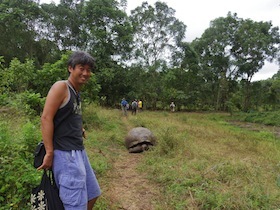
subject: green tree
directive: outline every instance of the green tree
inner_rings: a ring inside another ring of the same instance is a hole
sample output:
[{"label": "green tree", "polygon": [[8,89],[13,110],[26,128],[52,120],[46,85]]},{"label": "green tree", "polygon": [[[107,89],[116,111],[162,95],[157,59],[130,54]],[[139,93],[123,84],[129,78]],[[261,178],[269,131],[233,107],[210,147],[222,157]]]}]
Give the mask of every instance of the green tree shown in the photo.
[{"label": "green tree", "polygon": [[35,76],[35,69],[34,62],[28,59],[24,62],[26,63],[22,63],[16,58],[10,62],[10,64],[9,68],[7,68],[5,72],[8,80],[8,83],[6,80],[6,86],[10,91],[18,93],[24,92],[32,88],[34,82]]},{"label": "green tree", "polygon": [[233,56],[236,62],[235,64],[238,68],[238,72],[241,77],[247,81],[251,81],[253,75],[259,71],[264,65],[264,60],[272,61],[276,56],[278,50],[276,46],[280,44],[279,35],[279,27],[272,27],[272,22],[256,22],[247,18],[246,20],[240,20],[240,24],[238,28],[235,32],[235,35],[233,41],[233,46],[231,50]]},{"label": "green tree", "polygon": [[48,92],[50,88],[53,84],[54,83],[59,80],[65,80],[68,78],[68,74],[67,67],[66,67],[69,54],[69,52],[67,53],[62,55],[60,60],[57,61],[53,64],[49,63],[45,63],[41,70],[37,70],[36,75],[34,82],[34,84],[36,91],[42,95],[42,97],[46,97]]},{"label": "green tree", "polygon": [[31,59],[36,58],[36,47],[37,43],[36,39],[38,35],[36,31],[36,23],[40,16],[40,10],[38,4],[33,0],[2,0],[0,4],[0,55],[5,57],[6,64],[9,64],[11,60],[15,57],[19,59],[22,62],[27,58]]},{"label": "green tree", "polygon": [[126,73],[127,82],[127,86],[124,92],[123,92],[125,97],[129,100],[138,99],[142,99],[143,102],[144,100],[145,106],[145,107],[149,107],[150,105],[149,101],[148,101],[146,93],[147,93],[147,85],[146,80],[148,76],[147,77],[147,73],[143,68],[136,66],[129,68]]},{"label": "green tree", "polygon": [[167,73],[167,80],[169,79],[168,74],[172,73],[175,76],[172,82],[167,82],[167,86],[164,88],[171,88],[171,90],[175,88],[177,94],[170,95],[169,99],[164,101],[170,102],[172,100],[176,101],[179,109],[181,104],[181,106],[188,107],[188,109],[193,109],[197,100],[202,96],[202,90],[204,82],[202,76],[200,75],[201,69],[199,65],[199,57],[197,53],[193,47],[190,43],[183,42],[178,45],[181,51],[177,51],[172,55],[173,65],[178,68],[169,69]]},{"label": "green tree", "polygon": [[272,79],[280,79],[280,71],[279,69],[277,73],[273,75]]},{"label": "green tree", "polygon": [[53,40],[56,44],[62,50],[71,50],[82,49],[85,44],[87,40],[84,39],[84,33],[83,24],[84,20],[83,18],[84,0],[61,0],[59,5],[51,4],[44,4],[41,6],[43,11],[44,17],[44,23],[49,23],[42,26],[44,30],[43,31],[42,36],[48,40]]},{"label": "green tree", "polygon": [[91,0],[86,2],[86,6],[83,13],[85,34],[87,42],[84,48],[92,54],[96,58],[97,66],[95,73],[98,82],[101,86],[99,97],[102,98],[102,103],[106,105],[113,105],[123,97],[123,94],[127,92],[126,81],[125,62],[131,50],[130,47],[132,39],[132,28],[127,15],[122,7],[125,2],[126,1],[120,2],[113,0]]},{"label": "green tree", "polygon": [[98,69],[102,69],[104,67],[109,68],[113,67],[117,64],[123,64],[123,62],[129,53],[131,49],[129,47],[131,43],[132,39],[132,29],[126,13],[121,9],[122,5],[118,1],[112,0],[91,0],[86,3],[84,11],[84,26],[86,33],[86,37],[87,41],[84,49],[90,52],[96,57]]},{"label": "green tree", "polygon": [[[132,58],[131,62],[136,63],[141,66],[147,67],[151,67],[156,66],[157,63],[164,63],[164,61],[171,62],[171,57],[174,52],[178,50],[178,43],[181,42],[185,35],[186,26],[182,22],[175,18],[175,10],[169,7],[164,3],[160,2],[156,2],[154,7],[150,6],[147,2],[143,2],[142,5],[133,10],[131,13],[130,19],[131,19],[134,31],[134,40]],[[156,67],[160,69],[160,65]]]},{"label": "green tree", "polygon": [[276,79],[278,80],[271,80],[271,85],[267,93],[268,97],[267,95],[267,101],[268,99],[267,103],[271,105],[272,105],[273,109],[273,110],[277,110],[279,108],[280,96],[280,79]]},{"label": "green tree", "polygon": [[171,65],[172,55],[175,51],[179,51],[178,44],[181,42],[185,35],[186,26],[175,17],[175,10],[169,7],[164,3],[160,2],[156,2],[154,7],[149,5],[147,2],[143,2],[142,5],[131,11],[130,17],[133,27],[134,38],[133,49],[130,62],[141,69],[145,70],[144,78],[145,92],[142,99],[147,101],[146,106],[149,106],[154,109],[156,108],[156,104],[159,99],[163,91],[163,87],[161,83],[161,74],[158,72],[162,71]]},{"label": "green tree", "polygon": [[105,68],[105,67],[101,70],[99,70],[96,74],[97,80],[101,87],[98,96],[99,94],[100,100],[102,97],[102,104],[106,106],[115,106],[121,99],[122,98],[127,96],[127,94],[131,88],[129,88],[129,85],[127,81],[127,70],[123,68],[120,66],[116,66],[113,68]]},{"label": "green tree", "polygon": [[197,51],[201,56],[202,72],[204,79],[207,83],[208,88],[207,89],[212,91],[212,104],[215,105],[216,110],[226,110],[225,103],[227,100],[229,89],[229,82],[235,75],[235,69],[232,65],[231,56],[232,41],[234,32],[238,26],[239,22],[236,14],[232,15],[230,12],[226,18],[221,17],[211,21],[210,26],[202,35],[201,38],[197,39],[193,42],[193,45]]},{"label": "green tree", "polygon": [[252,78],[264,65],[265,60],[271,61],[276,57],[277,49],[277,45],[279,46],[280,42],[279,35],[279,27],[272,27],[272,22],[256,22],[247,18],[246,20],[240,20],[240,24],[235,32],[231,52],[232,56],[234,56],[235,64],[238,70],[238,73],[242,79],[245,79],[246,83],[245,87],[244,110],[247,111],[250,107],[250,95],[251,97],[250,88],[250,83]]},{"label": "green tree", "polygon": [[4,94],[8,92],[9,92],[9,75],[7,74],[7,70],[4,66],[5,60],[4,62],[4,57],[2,56],[0,56],[0,95]]},{"label": "green tree", "polygon": [[272,60],[276,58],[277,48],[279,44],[279,34],[277,26],[273,28],[271,22],[255,22],[251,20],[244,20],[237,17],[237,14],[228,13],[227,18],[218,18],[211,22],[210,26],[203,34],[200,38],[194,41],[195,48],[201,56],[201,63],[207,83],[213,80],[213,90],[216,100],[216,109],[225,110],[225,103],[228,99],[229,94],[229,84],[231,80],[240,78],[244,80],[244,95],[243,108],[246,112],[250,107],[250,88],[251,90],[250,83],[253,75],[263,67],[265,60]]}]

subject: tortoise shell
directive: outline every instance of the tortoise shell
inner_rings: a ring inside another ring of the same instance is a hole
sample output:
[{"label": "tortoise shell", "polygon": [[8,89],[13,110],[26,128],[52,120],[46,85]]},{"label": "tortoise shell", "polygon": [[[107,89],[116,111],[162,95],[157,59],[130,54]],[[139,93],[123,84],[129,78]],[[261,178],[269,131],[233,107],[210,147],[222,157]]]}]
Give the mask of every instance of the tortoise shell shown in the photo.
[{"label": "tortoise shell", "polygon": [[152,132],[148,129],[143,127],[137,127],[130,130],[125,138],[125,145],[128,150],[132,153],[139,152],[143,152],[144,150],[148,150],[150,146],[154,146],[156,143],[156,138]]}]

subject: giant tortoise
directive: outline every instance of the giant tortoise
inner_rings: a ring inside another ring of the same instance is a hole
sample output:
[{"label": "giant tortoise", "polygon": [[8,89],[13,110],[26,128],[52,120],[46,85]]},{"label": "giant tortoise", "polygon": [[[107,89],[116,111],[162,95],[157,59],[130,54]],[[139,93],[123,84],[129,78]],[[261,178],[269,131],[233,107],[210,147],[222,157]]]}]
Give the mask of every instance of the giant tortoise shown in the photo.
[{"label": "giant tortoise", "polygon": [[130,130],[125,138],[125,145],[129,152],[130,153],[139,153],[149,149],[149,147],[154,146],[156,143],[156,138],[150,130],[146,128],[142,127],[137,127]]}]

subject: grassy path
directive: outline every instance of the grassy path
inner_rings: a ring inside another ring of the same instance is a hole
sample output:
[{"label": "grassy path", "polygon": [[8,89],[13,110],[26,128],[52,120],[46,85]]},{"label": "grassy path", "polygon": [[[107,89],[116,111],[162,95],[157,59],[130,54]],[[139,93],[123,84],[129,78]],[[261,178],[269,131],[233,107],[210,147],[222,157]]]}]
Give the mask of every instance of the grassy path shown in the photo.
[{"label": "grassy path", "polygon": [[[106,179],[111,181],[108,186],[107,184],[103,190],[103,195],[106,199],[110,206],[109,209],[114,210],[152,210],[156,209],[156,204],[160,199],[160,188],[146,178],[146,173],[138,171],[138,166],[142,159],[145,153],[129,153],[125,147],[126,146],[119,146],[110,149],[112,154],[114,154],[114,158],[110,159],[112,167],[106,174]],[[127,132],[134,127],[130,123],[129,118],[122,117],[121,121],[126,131]]]},{"label": "grassy path", "polygon": [[108,195],[112,203],[112,209],[138,210],[144,210],[148,209],[150,210],[155,209],[154,202],[157,201],[156,197],[159,197],[159,190],[145,178],[145,174],[137,172],[137,167],[138,163],[141,158],[142,154],[130,154],[125,151],[120,151],[119,156],[113,165],[113,169],[109,172],[110,184],[111,186]]}]

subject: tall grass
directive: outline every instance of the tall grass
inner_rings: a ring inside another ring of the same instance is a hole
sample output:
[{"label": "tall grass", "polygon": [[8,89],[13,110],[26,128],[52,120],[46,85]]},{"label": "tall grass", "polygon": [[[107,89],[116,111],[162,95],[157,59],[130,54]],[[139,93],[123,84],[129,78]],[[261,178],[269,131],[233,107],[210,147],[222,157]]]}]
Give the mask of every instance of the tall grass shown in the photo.
[{"label": "tall grass", "polygon": [[[114,153],[114,149],[124,149],[123,140],[128,128],[143,126],[148,128],[157,136],[157,145],[153,150],[146,152],[139,168],[139,172],[144,171],[148,174],[147,178],[161,186],[163,190],[164,203],[159,201],[157,209],[276,209],[280,207],[280,197],[279,180],[280,168],[279,164],[280,156],[280,147],[279,140],[269,133],[249,131],[231,126],[224,121],[220,114],[152,112],[145,111],[134,116],[130,115],[125,119],[118,110],[106,110],[96,108],[94,112],[105,124],[102,129],[93,129],[90,133],[92,139],[91,146],[102,150],[106,164],[105,168],[101,170],[102,174],[106,174],[106,170],[110,170],[111,161],[119,154]],[[101,175],[102,184],[109,184],[111,178]],[[100,202],[106,206],[106,197]]]},{"label": "tall grass", "polygon": [[230,118],[232,119],[244,121],[248,122],[266,124],[264,125],[280,126],[280,112],[278,111],[271,111],[267,112],[263,111],[264,112],[258,112],[240,113],[234,113]]}]

